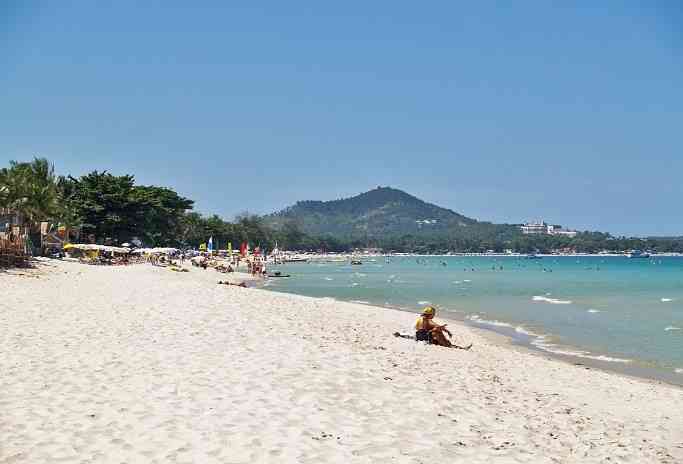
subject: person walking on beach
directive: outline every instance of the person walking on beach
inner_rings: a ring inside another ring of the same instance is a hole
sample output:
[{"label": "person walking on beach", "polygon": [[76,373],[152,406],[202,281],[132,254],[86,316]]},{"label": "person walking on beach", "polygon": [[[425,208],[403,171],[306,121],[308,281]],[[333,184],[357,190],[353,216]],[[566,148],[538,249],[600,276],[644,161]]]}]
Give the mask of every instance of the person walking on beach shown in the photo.
[{"label": "person walking on beach", "polygon": [[425,341],[431,344],[447,347],[452,347],[460,349],[469,350],[473,344],[471,344],[465,347],[459,346],[451,342],[448,337],[452,337],[451,332],[446,328],[447,324],[440,325],[435,323],[433,319],[437,310],[432,305],[424,308],[421,315],[417,320],[415,326],[416,331],[415,338],[416,341]]}]

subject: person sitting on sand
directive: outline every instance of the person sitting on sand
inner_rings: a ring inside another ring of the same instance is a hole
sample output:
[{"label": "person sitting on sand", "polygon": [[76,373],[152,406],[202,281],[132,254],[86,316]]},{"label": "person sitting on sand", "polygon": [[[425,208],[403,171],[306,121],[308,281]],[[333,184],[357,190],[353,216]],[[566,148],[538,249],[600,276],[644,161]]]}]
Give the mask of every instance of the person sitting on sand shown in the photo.
[{"label": "person sitting on sand", "polygon": [[231,283],[228,281],[219,281],[218,284],[226,285],[231,286],[229,285],[243,287],[243,288],[247,288],[247,286],[245,282],[242,282],[238,284],[232,283]]},{"label": "person sitting on sand", "polygon": [[417,320],[415,326],[416,330],[415,339],[417,341],[425,341],[431,344],[447,347],[451,347],[468,350],[471,348],[472,344],[465,347],[458,346],[451,342],[448,337],[452,337],[451,332],[446,328],[447,324],[440,325],[435,323],[433,319],[436,312],[434,307],[429,306],[425,307],[421,315]]}]

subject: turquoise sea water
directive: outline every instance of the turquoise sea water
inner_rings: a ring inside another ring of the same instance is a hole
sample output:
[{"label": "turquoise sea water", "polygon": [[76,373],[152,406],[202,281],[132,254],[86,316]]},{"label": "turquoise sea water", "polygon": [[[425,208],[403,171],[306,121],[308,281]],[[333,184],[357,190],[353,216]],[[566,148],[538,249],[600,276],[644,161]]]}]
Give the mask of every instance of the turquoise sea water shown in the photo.
[{"label": "turquoise sea water", "polygon": [[[576,356],[609,363],[643,367],[667,372],[670,378],[683,380],[683,257],[659,257],[648,259],[631,259],[624,257],[546,257],[534,260],[521,257],[399,257],[363,259],[363,266],[344,263],[316,263],[284,265],[269,269],[291,274],[290,278],[270,279],[267,285],[273,290],[398,308],[417,312],[428,303],[438,306],[441,317],[462,318],[474,325],[495,329],[524,340],[539,349],[555,354]],[[409,331],[409,327],[395,329]]]}]

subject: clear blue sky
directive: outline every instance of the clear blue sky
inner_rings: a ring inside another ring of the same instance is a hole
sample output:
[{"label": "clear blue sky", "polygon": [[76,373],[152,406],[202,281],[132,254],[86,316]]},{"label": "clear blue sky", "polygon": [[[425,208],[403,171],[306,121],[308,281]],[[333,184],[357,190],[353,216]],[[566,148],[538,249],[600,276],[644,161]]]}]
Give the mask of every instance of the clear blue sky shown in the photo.
[{"label": "clear blue sky", "polygon": [[134,174],[140,183],[170,186],[196,201],[198,211],[231,217],[240,211],[270,212],[302,199],[336,199],[386,184],[478,219],[512,223],[539,218],[581,229],[605,230],[617,234],[683,234],[683,5],[680,1],[490,2],[397,2],[393,1],[331,2],[217,2],[96,1],[0,2],[0,163],[40,155],[53,160],[58,172],[79,175],[94,169]]}]

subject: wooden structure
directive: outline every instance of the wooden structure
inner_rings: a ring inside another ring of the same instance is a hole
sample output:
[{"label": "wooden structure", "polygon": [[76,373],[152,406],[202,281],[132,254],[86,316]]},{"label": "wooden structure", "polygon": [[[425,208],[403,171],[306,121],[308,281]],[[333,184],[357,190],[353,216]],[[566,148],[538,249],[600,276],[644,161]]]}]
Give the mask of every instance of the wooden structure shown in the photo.
[{"label": "wooden structure", "polygon": [[17,267],[28,267],[30,256],[27,249],[27,238],[25,230],[23,234],[20,227],[14,227],[11,232],[0,232],[0,268]]}]

